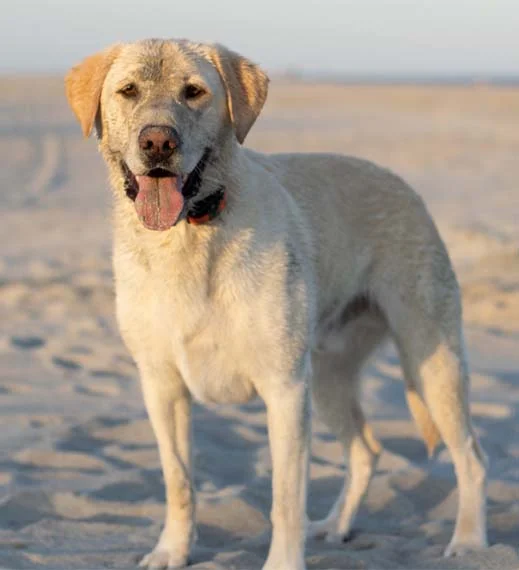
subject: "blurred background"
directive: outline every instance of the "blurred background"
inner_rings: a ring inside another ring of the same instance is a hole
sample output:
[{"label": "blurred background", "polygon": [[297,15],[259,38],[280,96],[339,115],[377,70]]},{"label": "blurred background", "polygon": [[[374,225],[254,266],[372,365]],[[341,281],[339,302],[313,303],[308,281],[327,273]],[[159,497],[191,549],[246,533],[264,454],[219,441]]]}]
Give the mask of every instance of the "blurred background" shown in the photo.
[{"label": "blurred background", "polygon": [[[110,244],[110,195],[105,170],[94,140],[84,141],[64,97],[63,76],[69,67],[111,43],[150,37],[177,37],[220,42],[261,64],[273,78],[267,105],[245,143],[261,151],[325,151],[364,156],[398,173],[423,196],[441,231],[461,280],[468,351],[472,372],[472,409],[483,445],[490,458],[490,539],[496,546],[486,554],[459,562],[465,568],[518,568],[519,518],[519,248],[519,4],[514,0],[235,0],[178,2],[121,0],[20,0],[2,3],[0,43],[0,398],[0,566],[7,568],[61,568],[126,567],[152,545],[161,523],[163,492],[155,445],[144,412],[135,368],[119,338],[114,316]],[[332,551],[312,544],[312,568],[455,568],[454,563],[440,559],[452,528],[455,502],[452,470],[444,451],[434,463],[428,462],[406,411],[397,358],[390,347],[367,371],[364,405],[386,449],[373,489],[359,516],[359,531],[348,549]],[[198,568],[239,568],[260,569],[267,543],[242,542],[266,527],[270,500],[267,443],[262,405],[254,403],[222,410],[196,408],[197,485],[200,490],[201,545],[193,560],[220,560],[219,564]],[[311,516],[323,515],[340,485],[342,457],[339,448],[316,423],[312,467]]]},{"label": "blurred background", "polygon": [[0,41],[3,56],[0,66],[1,73],[36,73],[61,72],[85,56],[113,42],[132,41],[146,37],[185,37],[199,41],[219,41],[256,60],[273,73],[290,71],[326,76],[394,79],[515,80],[518,74],[519,28],[519,7],[514,0],[366,0],[360,2],[353,0],[265,0],[253,3],[234,0],[183,2],[156,0],[151,4],[125,0],[95,0],[72,2],[65,0],[20,0],[7,3],[2,8],[3,31]]}]

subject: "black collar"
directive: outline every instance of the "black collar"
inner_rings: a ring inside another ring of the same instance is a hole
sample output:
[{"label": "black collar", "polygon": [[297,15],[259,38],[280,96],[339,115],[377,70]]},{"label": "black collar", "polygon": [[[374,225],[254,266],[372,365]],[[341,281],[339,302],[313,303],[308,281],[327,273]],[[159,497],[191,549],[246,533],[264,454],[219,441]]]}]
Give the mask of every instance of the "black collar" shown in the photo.
[{"label": "black collar", "polygon": [[216,191],[210,194],[198,202],[194,204],[188,209],[186,218],[188,223],[197,225],[209,222],[218,216],[224,209],[226,205],[226,194],[224,186],[220,186]]}]

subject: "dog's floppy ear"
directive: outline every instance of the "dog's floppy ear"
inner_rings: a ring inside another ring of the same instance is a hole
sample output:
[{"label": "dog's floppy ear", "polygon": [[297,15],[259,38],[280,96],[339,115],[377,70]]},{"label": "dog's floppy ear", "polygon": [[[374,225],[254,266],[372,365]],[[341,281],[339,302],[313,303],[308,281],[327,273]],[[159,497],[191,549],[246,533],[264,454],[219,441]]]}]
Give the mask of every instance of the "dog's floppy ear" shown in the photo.
[{"label": "dog's floppy ear", "polygon": [[95,121],[99,106],[102,88],[106,76],[111,66],[121,49],[121,45],[115,45],[103,51],[88,57],[79,64],[71,69],[66,76],[65,80],[66,96],[73,111],[80,124],[85,138],[90,135]]},{"label": "dog's floppy ear", "polygon": [[269,79],[265,73],[256,65],[249,60],[235,53],[220,45],[215,44],[211,53],[211,58],[223,81],[226,91],[228,108],[231,121],[233,125],[237,140],[242,143],[258,116],[263,106],[267,96]]}]

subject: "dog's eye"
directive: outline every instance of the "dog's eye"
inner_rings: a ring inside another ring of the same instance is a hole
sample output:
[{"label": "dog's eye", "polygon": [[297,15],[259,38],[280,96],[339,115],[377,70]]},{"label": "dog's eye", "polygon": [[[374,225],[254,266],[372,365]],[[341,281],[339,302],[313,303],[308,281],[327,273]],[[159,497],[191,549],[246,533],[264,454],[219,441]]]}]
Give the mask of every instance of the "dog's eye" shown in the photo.
[{"label": "dog's eye", "polygon": [[125,85],[120,89],[117,92],[127,98],[132,98],[136,97],[137,93],[138,93],[136,85],[132,83],[130,83]]},{"label": "dog's eye", "polygon": [[194,100],[199,98],[207,92],[203,89],[203,88],[193,84],[188,84],[185,88],[184,92],[184,96],[186,100]]}]

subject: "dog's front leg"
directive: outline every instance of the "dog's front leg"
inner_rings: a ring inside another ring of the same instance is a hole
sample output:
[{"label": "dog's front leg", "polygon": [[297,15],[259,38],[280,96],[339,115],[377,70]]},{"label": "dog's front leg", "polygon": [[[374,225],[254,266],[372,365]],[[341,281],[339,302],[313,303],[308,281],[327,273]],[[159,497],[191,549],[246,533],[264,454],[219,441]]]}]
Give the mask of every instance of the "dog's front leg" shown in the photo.
[{"label": "dog's front leg", "polygon": [[154,550],[144,557],[140,565],[150,568],[182,568],[187,564],[190,548],[195,534],[194,509],[194,491],[191,479],[191,399],[179,375],[170,369],[150,369],[140,366],[142,389],[147,410],[158,444],[166,491],[167,510],[163,530]]},{"label": "dog's front leg", "polygon": [[305,380],[299,379],[286,381],[269,389],[265,399],[267,407],[268,428],[273,470],[272,481],[273,495],[271,517],[273,528],[269,554],[263,570],[304,570],[305,566],[304,560],[306,504],[308,467],[308,453],[310,433],[310,416],[308,386]]}]

